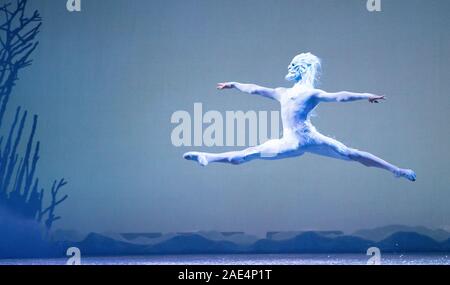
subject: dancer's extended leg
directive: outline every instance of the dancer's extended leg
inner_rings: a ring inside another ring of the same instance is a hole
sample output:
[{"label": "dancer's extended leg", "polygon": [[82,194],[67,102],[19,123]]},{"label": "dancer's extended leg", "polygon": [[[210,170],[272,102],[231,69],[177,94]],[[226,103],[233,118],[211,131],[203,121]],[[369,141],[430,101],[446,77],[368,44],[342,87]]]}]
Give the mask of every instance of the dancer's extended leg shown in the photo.
[{"label": "dancer's extended leg", "polygon": [[278,159],[288,157],[301,155],[302,153],[298,148],[298,144],[284,139],[274,139],[257,146],[248,148],[240,151],[235,151],[220,153],[192,152],[185,153],[183,156],[185,159],[199,162],[201,165],[205,166],[212,162],[218,162],[235,164],[239,164],[250,161],[254,159]]},{"label": "dancer's extended leg", "polygon": [[220,153],[193,152],[184,153],[183,157],[188,160],[198,161],[201,165],[205,166],[212,162],[219,162],[235,164],[240,164],[247,161],[252,160],[250,159],[255,158],[258,154],[254,149],[250,148],[239,151],[235,151]]},{"label": "dancer's extended leg", "polygon": [[368,152],[362,151],[348,147],[336,140],[325,136],[316,132],[314,139],[314,144],[306,148],[307,151],[317,154],[340,159],[356,161],[368,167],[375,167],[387,170],[393,173],[397,177],[403,177],[411,181],[416,181],[416,174],[411,169],[403,169],[396,166]]}]

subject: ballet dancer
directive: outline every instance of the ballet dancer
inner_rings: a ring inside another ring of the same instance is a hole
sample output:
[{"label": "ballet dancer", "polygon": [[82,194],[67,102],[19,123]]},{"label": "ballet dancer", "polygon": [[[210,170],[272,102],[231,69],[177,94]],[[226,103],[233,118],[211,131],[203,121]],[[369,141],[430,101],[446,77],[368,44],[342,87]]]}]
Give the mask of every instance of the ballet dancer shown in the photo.
[{"label": "ballet dancer", "polygon": [[315,88],[315,84],[321,62],[318,57],[310,53],[302,53],[294,57],[288,68],[288,72],[284,79],[295,82],[292,88],[267,88],[252,84],[246,84],[235,82],[218,83],[217,88],[221,90],[234,88],[240,91],[276,100],[280,103],[283,132],[282,138],[269,140],[263,144],[241,150],[221,153],[189,152],[185,153],[183,157],[189,160],[197,161],[200,165],[205,166],[213,162],[218,162],[234,164],[241,164],[256,159],[263,159],[270,160],[301,156],[306,152],[348,161],[355,161],[369,167],[377,167],[391,172],[397,177],[403,177],[411,181],[416,181],[416,173],[409,169],[400,168],[370,153],[351,148],[336,140],[319,133],[311,122],[310,117],[311,113],[320,102],[347,102],[359,100],[367,100],[371,103],[377,103],[381,100],[386,100],[385,96],[381,96],[368,93],[357,93],[344,91],[331,93]]}]

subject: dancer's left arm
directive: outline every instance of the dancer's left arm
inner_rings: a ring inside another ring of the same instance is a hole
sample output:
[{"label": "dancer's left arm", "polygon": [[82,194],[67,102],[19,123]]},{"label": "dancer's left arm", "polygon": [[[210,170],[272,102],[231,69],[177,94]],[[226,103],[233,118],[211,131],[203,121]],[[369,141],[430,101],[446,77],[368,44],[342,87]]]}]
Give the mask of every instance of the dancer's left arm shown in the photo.
[{"label": "dancer's left arm", "polygon": [[349,102],[359,100],[367,100],[371,103],[379,103],[380,100],[384,100],[386,99],[384,95],[378,95],[367,93],[357,93],[345,91],[337,92],[328,92],[321,90],[316,90],[315,96],[319,101],[328,102]]}]

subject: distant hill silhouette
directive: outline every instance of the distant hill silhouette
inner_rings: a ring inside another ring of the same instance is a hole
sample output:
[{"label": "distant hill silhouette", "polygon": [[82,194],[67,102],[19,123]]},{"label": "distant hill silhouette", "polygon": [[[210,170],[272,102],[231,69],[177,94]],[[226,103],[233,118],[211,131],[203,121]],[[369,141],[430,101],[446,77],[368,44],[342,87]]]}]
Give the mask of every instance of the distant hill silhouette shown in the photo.
[{"label": "distant hill silhouette", "polygon": [[380,241],[388,237],[397,232],[414,232],[423,235],[427,236],[437,241],[442,241],[446,240],[450,238],[450,233],[444,230],[440,229],[429,229],[425,227],[421,226],[415,226],[393,225],[389,225],[387,226],[379,227],[371,229],[364,229],[356,231],[352,235],[360,237],[369,240]]},{"label": "distant hill silhouette", "polygon": [[84,240],[80,242],[74,243],[67,243],[65,247],[67,248],[71,246],[78,247],[84,255],[95,256],[116,256],[145,254],[147,246],[137,245],[130,243],[115,240],[111,238],[95,233],[90,233]]},{"label": "distant hill silhouette", "polygon": [[256,242],[253,246],[250,251],[257,253],[337,253],[344,252],[348,253],[363,252],[373,244],[373,242],[361,239],[361,238],[349,236],[341,236],[334,238],[330,238],[314,232],[307,232],[290,239],[278,240],[264,239]]},{"label": "distant hill silhouette", "polygon": [[187,254],[226,253],[236,253],[244,250],[236,244],[228,241],[216,241],[208,239],[200,235],[196,234],[189,234],[187,235],[180,235],[155,245],[151,247],[150,252],[155,253],[180,254]]},{"label": "distant hill silhouette", "polygon": [[377,247],[379,247],[382,252],[431,252],[444,251],[443,244],[442,244],[427,236],[412,232],[399,232],[393,234],[387,238],[377,243]]},{"label": "distant hill silhouette", "polygon": [[[335,253],[358,253],[365,254],[368,248],[374,246],[379,247],[382,253],[408,253],[431,252],[450,252],[450,239],[439,241],[417,232],[396,232],[379,241],[375,241],[352,235],[329,235],[322,232],[303,232],[291,238],[281,239],[259,239],[250,243],[231,242],[230,237],[235,236],[242,237],[245,233],[236,233],[224,234],[212,232],[202,232],[171,234],[167,234],[155,238],[147,243],[134,243],[122,238],[118,235],[107,235],[92,233],[80,242],[62,242],[63,248],[74,246],[79,247],[83,255],[90,256],[167,254],[232,254],[241,253],[246,254],[309,253]],[[425,232],[436,232],[429,230]]]}]

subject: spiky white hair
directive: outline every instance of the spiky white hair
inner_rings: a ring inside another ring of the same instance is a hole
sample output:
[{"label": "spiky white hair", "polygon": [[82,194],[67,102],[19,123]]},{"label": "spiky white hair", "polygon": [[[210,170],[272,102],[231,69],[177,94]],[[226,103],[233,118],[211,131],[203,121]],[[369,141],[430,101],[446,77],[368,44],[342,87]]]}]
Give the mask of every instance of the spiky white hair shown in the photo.
[{"label": "spiky white hair", "polygon": [[297,67],[301,75],[300,83],[304,84],[310,87],[314,87],[316,85],[319,75],[321,66],[321,62],[320,58],[309,52],[305,53],[301,53],[295,56],[291,62],[293,64]]}]

